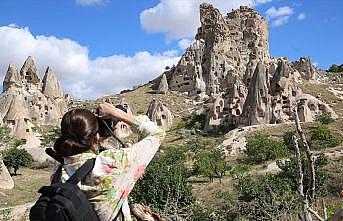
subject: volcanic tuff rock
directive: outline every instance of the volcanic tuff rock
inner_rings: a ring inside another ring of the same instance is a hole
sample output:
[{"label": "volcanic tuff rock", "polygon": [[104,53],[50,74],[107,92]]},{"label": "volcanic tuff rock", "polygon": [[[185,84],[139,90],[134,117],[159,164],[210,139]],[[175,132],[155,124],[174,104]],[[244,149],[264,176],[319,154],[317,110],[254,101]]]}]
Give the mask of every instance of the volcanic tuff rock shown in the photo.
[{"label": "volcanic tuff rock", "polygon": [[158,126],[160,126],[163,130],[168,131],[171,129],[173,117],[170,110],[164,105],[163,104],[161,101],[153,99],[150,104],[147,112],[147,116],[149,117],[151,121],[156,122]]},{"label": "volcanic tuff rock", "polygon": [[167,75],[163,74],[161,79],[159,85],[157,92],[158,93],[162,94],[166,94],[168,92],[169,88],[166,76]]},{"label": "volcanic tuff rock", "polygon": [[14,182],[8,170],[4,164],[2,160],[0,160],[0,188],[5,189],[13,189],[14,187]]},{"label": "volcanic tuff rock", "polygon": [[[211,5],[205,3],[200,5],[200,18],[201,24],[195,37],[195,41],[185,52],[176,66],[165,72],[170,89],[175,91],[184,92],[195,99],[213,103],[213,107],[208,110],[206,128],[210,129],[223,126],[251,125],[265,123],[277,123],[292,120],[292,107],[300,101],[298,96],[303,93],[297,86],[300,76],[305,79],[316,79],[316,71],[309,58],[302,58],[298,61],[291,63],[285,58],[273,58],[269,53],[268,37],[269,33],[267,21],[253,9],[243,6],[223,16],[219,11]],[[330,108],[316,109],[315,113],[332,112]],[[312,119],[312,117],[306,117],[302,119]]]},{"label": "volcanic tuff rock", "polygon": [[1,122],[6,124],[11,128],[13,133],[17,138],[26,139],[33,136],[33,130],[34,124],[45,125],[57,125],[67,108],[67,104],[60,86],[59,81],[53,72],[51,68],[48,67],[42,82],[40,81],[38,72],[32,57],[28,57],[19,73],[15,65],[11,64],[9,66],[3,82],[3,92],[0,96],[0,112]]}]

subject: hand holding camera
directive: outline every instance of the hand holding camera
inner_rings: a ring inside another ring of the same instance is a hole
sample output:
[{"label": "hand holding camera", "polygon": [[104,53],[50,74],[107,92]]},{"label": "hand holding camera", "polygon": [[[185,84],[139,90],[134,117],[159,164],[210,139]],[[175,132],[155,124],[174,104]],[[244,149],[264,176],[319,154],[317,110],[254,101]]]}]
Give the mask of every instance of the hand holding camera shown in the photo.
[{"label": "hand holding camera", "polygon": [[115,121],[111,124],[113,124],[113,127],[117,122],[122,121],[130,125],[131,125],[133,121],[133,117],[131,113],[127,113],[127,109],[121,105],[118,105],[114,106],[108,103],[102,103],[97,106],[97,113],[99,118],[106,120],[111,120]]}]

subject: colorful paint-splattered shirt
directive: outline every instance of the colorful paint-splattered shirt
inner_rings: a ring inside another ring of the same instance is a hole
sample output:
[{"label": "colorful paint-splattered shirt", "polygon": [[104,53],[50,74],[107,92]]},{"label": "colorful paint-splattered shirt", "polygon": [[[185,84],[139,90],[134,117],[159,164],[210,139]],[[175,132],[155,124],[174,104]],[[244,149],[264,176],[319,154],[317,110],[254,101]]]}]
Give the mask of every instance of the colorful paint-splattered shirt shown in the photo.
[{"label": "colorful paint-splattered shirt", "polygon": [[145,115],[139,115],[134,118],[133,124],[144,137],[142,140],[128,148],[123,148],[117,149],[111,148],[103,151],[97,155],[92,152],[84,153],[65,158],[65,163],[61,181],[66,181],[87,159],[96,158],[95,165],[92,171],[80,185],[80,188],[85,191],[87,196],[93,204],[98,215],[101,221],[112,221],[117,215],[121,208],[123,213],[125,221],[131,220],[130,210],[128,204],[127,198],[137,180],[141,177],[150,161],[152,160],[165,136],[165,132],[160,128]]}]

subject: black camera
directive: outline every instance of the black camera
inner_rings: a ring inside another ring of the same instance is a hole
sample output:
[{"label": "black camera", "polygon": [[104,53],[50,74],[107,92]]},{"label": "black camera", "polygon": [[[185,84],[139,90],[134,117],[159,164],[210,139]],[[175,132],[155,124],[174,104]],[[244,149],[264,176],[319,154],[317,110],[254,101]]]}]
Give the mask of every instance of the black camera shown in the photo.
[{"label": "black camera", "polygon": [[[111,119],[102,119],[99,117],[96,118],[98,118],[99,128],[99,133],[101,137],[108,137],[113,136],[113,130],[116,125],[119,121],[118,120],[113,118]],[[127,108],[125,107],[121,104],[116,104],[115,107],[127,113]],[[96,114],[99,116],[99,110],[97,110]]]}]

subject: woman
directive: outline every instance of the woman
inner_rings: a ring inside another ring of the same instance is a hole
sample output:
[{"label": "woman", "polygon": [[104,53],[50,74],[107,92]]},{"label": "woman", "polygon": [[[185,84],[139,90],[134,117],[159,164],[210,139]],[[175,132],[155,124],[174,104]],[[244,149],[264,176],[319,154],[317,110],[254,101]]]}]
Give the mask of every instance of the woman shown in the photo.
[{"label": "woman", "polygon": [[136,129],[145,136],[142,140],[128,148],[121,148],[119,149],[109,148],[99,153],[99,149],[104,141],[100,136],[99,131],[103,130],[99,124],[96,116],[88,110],[84,109],[77,109],[69,111],[63,116],[61,124],[61,137],[57,139],[54,145],[55,151],[64,157],[65,164],[63,167],[62,181],[66,181],[81,165],[91,158],[96,158],[95,164],[92,171],[80,185],[80,188],[85,191],[88,198],[92,202],[100,220],[103,221],[110,221],[115,220],[121,210],[125,221],[131,219],[127,198],[137,180],[141,177],[144,172],[146,167],[155,155],[165,136],[165,132],[154,123],[145,115],[133,116],[107,103],[98,105],[99,117],[103,119],[115,119],[118,121],[122,121]]}]

